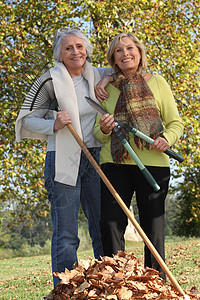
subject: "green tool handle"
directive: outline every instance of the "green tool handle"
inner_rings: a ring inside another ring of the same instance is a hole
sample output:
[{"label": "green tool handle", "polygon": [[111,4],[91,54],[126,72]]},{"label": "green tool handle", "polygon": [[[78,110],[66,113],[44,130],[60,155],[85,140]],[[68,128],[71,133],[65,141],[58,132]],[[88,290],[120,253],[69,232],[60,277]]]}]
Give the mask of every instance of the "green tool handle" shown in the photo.
[{"label": "green tool handle", "polygon": [[122,143],[136,163],[144,176],[155,192],[159,190],[161,189],[151,174],[148,170],[143,164],[134,151],[125,138],[121,141]]},{"label": "green tool handle", "polygon": [[[154,140],[141,132],[136,129],[132,127],[131,130],[131,132],[141,138],[147,142],[151,144],[153,144]],[[172,150],[173,149],[168,148],[164,153],[180,162],[183,162],[184,161],[184,157]]]}]

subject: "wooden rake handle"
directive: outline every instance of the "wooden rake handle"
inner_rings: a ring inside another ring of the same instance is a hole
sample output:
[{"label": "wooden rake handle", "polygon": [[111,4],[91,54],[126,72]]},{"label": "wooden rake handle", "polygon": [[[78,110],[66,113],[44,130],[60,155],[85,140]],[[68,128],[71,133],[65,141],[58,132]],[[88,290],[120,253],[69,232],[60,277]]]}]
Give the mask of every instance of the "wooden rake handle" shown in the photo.
[{"label": "wooden rake handle", "polygon": [[163,260],[153,245],[140,226],[133,215],[127,207],[121,198],[107,178],[85,145],[71,124],[67,125],[67,126],[69,130],[83,151],[88,159],[103,181],[114,197],[125,213],[132,223],[143,240],[165,273],[178,292],[186,298],[187,297],[175,278],[168,268]]}]

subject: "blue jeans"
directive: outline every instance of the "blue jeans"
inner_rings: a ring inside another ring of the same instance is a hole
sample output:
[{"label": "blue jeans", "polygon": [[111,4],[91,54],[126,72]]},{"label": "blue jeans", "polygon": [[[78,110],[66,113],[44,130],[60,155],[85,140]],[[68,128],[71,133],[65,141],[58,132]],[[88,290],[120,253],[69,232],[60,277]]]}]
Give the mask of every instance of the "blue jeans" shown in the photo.
[{"label": "blue jeans", "polygon": [[[103,256],[103,252],[100,229],[100,180],[99,176],[83,152],[82,151],[77,183],[76,186],[71,186],[54,181],[55,173],[55,152],[51,151],[47,152],[45,164],[45,185],[48,192],[48,196],[51,203],[51,215],[53,226],[53,230],[51,250],[52,262],[52,272],[64,272],[66,268],[70,270],[73,269],[73,265],[77,260],[77,250],[79,246],[78,229],[78,213],[81,204],[84,213],[88,220],[89,231],[92,241],[93,250],[95,258],[99,259],[100,256]],[[99,162],[99,148],[91,148],[89,151],[97,162]],[[54,288],[60,280],[53,275]]]}]

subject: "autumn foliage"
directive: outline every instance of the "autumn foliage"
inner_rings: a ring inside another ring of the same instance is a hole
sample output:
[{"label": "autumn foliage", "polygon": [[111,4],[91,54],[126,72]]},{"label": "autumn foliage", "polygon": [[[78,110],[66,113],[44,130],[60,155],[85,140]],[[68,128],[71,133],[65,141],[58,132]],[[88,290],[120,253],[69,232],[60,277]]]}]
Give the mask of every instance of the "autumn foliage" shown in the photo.
[{"label": "autumn foliage", "polygon": [[[168,300],[177,299],[186,299],[179,294],[172,286],[165,283],[164,280],[159,277],[158,271],[150,268],[143,268],[133,253],[127,253],[119,251],[117,255],[110,257],[104,256],[101,261],[95,260],[89,260],[81,263],[72,270],[70,271],[66,269],[64,273],[53,273],[62,280],[49,295],[43,298],[47,300],[89,299],[93,300],[98,299],[122,300],[137,299],[164,299]],[[190,299],[200,299],[198,296],[191,291],[190,295]]]},{"label": "autumn foliage", "polygon": [[[41,52],[52,64],[52,44],[55,32],[60,27],[80,26],[94,45],[93,58],[93,65],[107,66],[106,51],[112,38],[118,33],[124,31],[133,32],[144,44],[147,50],[148,64],[148,71],[161,73],[171,86],[180,113],[184,122],[185,128],[183,136],[175,147],[177,151],[185,157],[185,161],[181,164],[176,164],[172,176],[181,177],[188,183],[179,187],[177,192],[186,188],[187,197],[191,198],[192,203],[187,209],[187,216],[182,216],[183,222],[199,227],[200,198],[199,181],[195,186],[185,174],[192,174],[193,170],[199,174],[200,161],[199,124],[200,107],[199,102],[199,55],[198,46],[199,30],[199,1],[173,0],[112,0],[112,4],[109,0],[75,0],[71,1],[53,0],[37,1],[33,0],[7,1],[1,1],[0,43],[1,47],[0,60],[1,75],[0,80],[1,89],[0,132],[0,203],[2,207],[11,207],[14,223],[25,222],[31,226],[30,210],[38,217],[44,217],[49,211],[49,204],[44,186],[43,173],[46,144],[39,141],[25,141],[20,144],[15,143],[14,125],[23,97],[13,98],[13,90],[19,85],[23,93],[24,87],[20,82],[14,83],[12,73],[16,71],[19,75],[25,72],[19,67],[18,62],[29,51]],[[192,197],[188,193],[188,189],[192,191]],[[186,204],[181,203],[180,208]]]}]

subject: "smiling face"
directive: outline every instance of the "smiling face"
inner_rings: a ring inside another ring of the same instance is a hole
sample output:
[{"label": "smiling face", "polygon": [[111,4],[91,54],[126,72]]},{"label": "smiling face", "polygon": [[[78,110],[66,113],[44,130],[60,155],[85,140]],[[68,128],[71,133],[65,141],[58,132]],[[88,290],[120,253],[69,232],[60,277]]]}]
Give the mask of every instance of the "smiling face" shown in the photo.
[{"label": "smiling face", "polygon": [[68,71],[71,76],[71,77],[80,76],[82,72],[82,68],[86,61],[87,56],[87,52],[86,47],[82,39],[79,37],[73,34],[69,34],[62,40],[61,44],[60,59],[64,64]]},{"label": "smiling face", "polygon": [[133,40],[128,37],[123,37],[119,40],[117,44],[114,52],[114,56],[115,64],[118,65],[118,66],[125,76],[127,76],[131,74],[135,74],[135,73],[138,69],[141,57],[140,53]]}]

